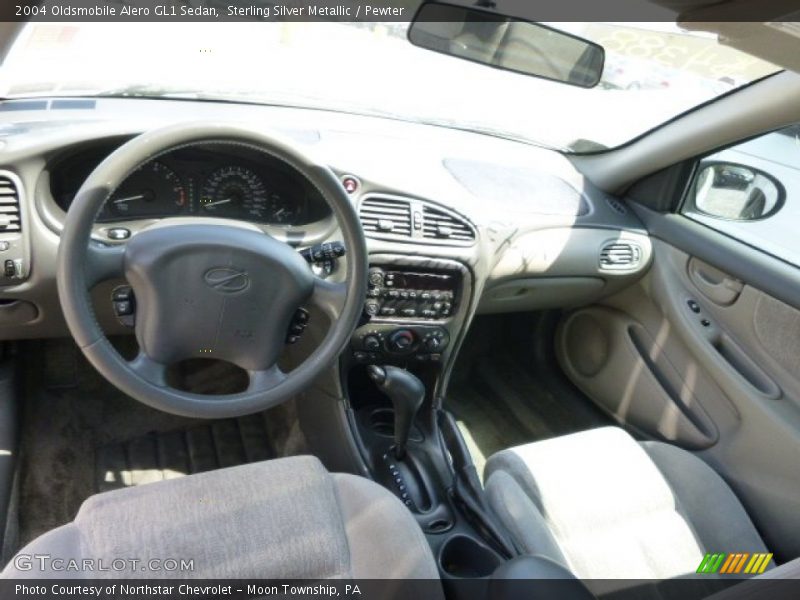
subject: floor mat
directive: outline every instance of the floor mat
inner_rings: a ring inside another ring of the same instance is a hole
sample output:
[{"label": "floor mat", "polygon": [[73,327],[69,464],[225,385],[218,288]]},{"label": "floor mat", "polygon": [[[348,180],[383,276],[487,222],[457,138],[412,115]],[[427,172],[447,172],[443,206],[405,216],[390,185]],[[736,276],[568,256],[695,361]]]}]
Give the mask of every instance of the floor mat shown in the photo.
[{"label": "floor mat", "polygon": [[[84,500],[98,491],[138,483],[255,460],[260,456],[279,457],[305,453],[307,446],[298,422],[294,402],[290,401],[253,418],[212,422],[175,416],[152,409],[124,395],[106,381],[89,365],[71,340],[51,340],[44,342],[29,342],[22,349],[22,361],[27,370],[25,403],[23,407],[18,510],[14,536],[5,546],[15,550],[39,535],[71,521]],[[193,369],[189,376],[196,378],[196,388],[213,385],[222,391],[235,385],[236,374],[228,375],[217,369]]]},{"label": "floor mat", "polygon": [[127,442],[110,444],[98,448],[96,452],[95,489],[100,492],[173,478],[201,472],[274,458],[278,455],[270,437],[264,415],[258,414],[236,419],[222,420],[185,429],[160,433],[152,432]]},{"label": "floor mat", "polygon": [[538,313],[529,315],[510,315],[479,317],[474,323],[463,348],[447,394],[446,408],[454,414],[480,474],[488,457],[498,451],[509,447],[610,424],[611,420],[564,377],[553,356],[552,343],[557,316],[552,314]]}]

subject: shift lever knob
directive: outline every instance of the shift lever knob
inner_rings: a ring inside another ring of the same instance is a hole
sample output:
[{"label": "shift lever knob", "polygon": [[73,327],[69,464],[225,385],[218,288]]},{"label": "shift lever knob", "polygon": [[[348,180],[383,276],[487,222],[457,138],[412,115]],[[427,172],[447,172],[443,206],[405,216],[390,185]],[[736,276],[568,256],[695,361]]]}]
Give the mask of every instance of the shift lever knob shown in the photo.
[{"label": "shift lever knob", "polygon": [[394,435],[395,441],[394,454],[397,459],[402,459],[405,455],[406,448],[412,425],[416,414],[423,402],[425,395],[425,388],[422,382],[416,376],[401,368],[386,366],[368,365],[368,374],[381,390],[389,396],[394,406]]}]

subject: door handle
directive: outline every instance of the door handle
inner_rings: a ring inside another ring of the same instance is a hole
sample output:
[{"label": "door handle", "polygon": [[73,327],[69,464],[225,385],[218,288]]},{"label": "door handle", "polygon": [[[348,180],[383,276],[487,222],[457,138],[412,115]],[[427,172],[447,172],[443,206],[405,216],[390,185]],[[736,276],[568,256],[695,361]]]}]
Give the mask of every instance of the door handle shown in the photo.
[{"label": "door handle", "polygon": [[704,296],[715,304],[722,306],[729,306],[737,300],[744,286],[743,282],[730,276],[724,272],[696,258],[691,258],[688,264],[688,274],[691,281]]}]

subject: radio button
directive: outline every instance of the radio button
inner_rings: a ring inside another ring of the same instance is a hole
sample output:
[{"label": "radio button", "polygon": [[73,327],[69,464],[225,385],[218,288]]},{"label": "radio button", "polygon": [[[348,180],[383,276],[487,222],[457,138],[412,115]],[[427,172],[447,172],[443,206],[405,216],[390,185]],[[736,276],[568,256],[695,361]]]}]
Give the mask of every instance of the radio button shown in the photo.
[{"label": "radio button", "polygon": [[373,285],[378,286],[383,282],[384,277],[383,272],[379,269],[370,270],[368,278],[369,278],[369,283]]}]

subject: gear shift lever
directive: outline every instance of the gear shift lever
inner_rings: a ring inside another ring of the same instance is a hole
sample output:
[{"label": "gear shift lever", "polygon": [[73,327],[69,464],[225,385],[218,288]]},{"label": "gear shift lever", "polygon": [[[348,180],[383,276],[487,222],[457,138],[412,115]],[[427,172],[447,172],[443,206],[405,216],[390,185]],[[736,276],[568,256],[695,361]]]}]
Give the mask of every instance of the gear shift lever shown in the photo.
[{"label": "gear shift lever", "polygon": [[400,460],[405,456],[407,443],[415,416],[425,398],[425,388],[423,384],[415,375],[401,368],[389,366],[368,365],[368,374],[381,390],[389,396],[393,403],[395,416],[394,427],[394,436],[395,440],[394,453],[396,459]]}]

